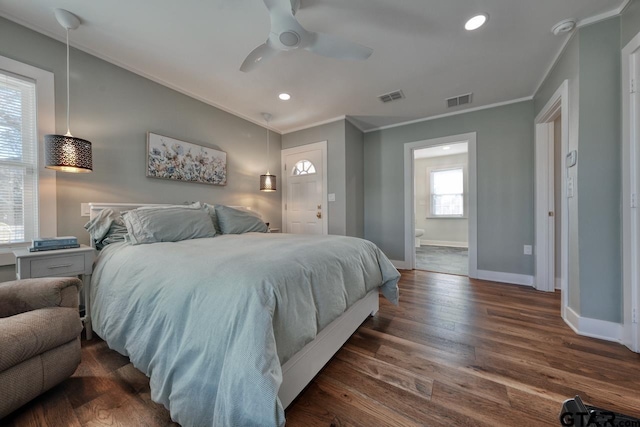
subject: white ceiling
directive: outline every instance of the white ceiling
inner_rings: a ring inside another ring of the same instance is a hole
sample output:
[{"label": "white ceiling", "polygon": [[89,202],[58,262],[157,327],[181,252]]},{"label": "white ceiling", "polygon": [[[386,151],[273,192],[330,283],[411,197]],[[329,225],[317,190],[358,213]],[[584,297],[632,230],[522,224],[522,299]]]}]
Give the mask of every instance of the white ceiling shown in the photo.
[{"label": "white ceiling", "polygon": [[467,153],[468,149],[468,142],[460,143],[449,144],[438,146],[414,150],[414,158],[419,159],[446,156]]},{"label": "white ceiling", "polygon": [[[373,48],[375,53],[366,61],[358,62],[329,59],[303,50],[283,53],[250,73],[240,73],[239,68],[246,56],[268,37],[269,16],[262,0],[154,0],[142,1],[120,0],[99,1],[73,0],[0,0],[0,15],[62,40],[65,33],[53,16],[53,8],[64,8],[80,16],[84,25],[71,33],[72,45],[257,123],[264,123],[260,112],[273,113],[271,127],[283,133],[346,115],[364,130],[456,111],[446,108],[445,98],[473,91],[473,104],[458,109],[478,107],[525,97],[532,95],[568,36],[553,36],[550,30],[555,23],[566,18],[581,20],[619,9],[624,0],[303,0],[297,18],[307,30],[330,33]],[[489,13],[490,19],[479,31],[467,32],[463,27],[466,19],[479,12]],[[403,89],[407,99],[385,104],[378,100],[377,95]],[[276,97],[282,91],[290,92],[292,100],[284,103]]]}]

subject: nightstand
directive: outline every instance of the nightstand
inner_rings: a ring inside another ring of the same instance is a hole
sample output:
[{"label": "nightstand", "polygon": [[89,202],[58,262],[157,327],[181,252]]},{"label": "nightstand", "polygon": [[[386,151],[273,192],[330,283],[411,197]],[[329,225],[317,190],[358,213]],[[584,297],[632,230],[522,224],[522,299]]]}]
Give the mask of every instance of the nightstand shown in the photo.
[{"label": "nightstand", "polygon": [[83,288],[80,295],[80,302],[85,308],[85,314],[82,318],[86,333],[86,337],[89,341],[92,337],[90,302],[88,294],[91,282],[91,277],[95,253],[95,249],[82,244],[79,248],[32,252],[26,248],[13,251],[16,258],[16,279],[51,277],[66,277],[79,276],[83,282]]}]

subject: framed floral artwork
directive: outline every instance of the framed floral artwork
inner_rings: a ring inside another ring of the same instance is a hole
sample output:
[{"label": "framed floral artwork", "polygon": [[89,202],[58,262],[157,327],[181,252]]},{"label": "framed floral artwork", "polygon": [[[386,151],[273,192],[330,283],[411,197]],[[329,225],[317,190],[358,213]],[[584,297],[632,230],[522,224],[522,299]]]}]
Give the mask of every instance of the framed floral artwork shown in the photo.
[{"label": "framed floral artwork", "polygon": [[226,153],[215,149],[148,132],[147,137],[147,169],[146,176],[156,178],[216,185],[226,185],[227,178]]}]

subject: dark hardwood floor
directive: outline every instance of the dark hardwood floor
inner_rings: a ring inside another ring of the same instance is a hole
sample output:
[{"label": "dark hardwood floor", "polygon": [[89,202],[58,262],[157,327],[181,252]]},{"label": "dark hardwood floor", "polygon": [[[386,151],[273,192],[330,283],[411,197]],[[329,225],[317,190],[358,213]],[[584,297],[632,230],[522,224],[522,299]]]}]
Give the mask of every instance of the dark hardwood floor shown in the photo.
[{"label": "dark hardwood floor", "polygon": [[[560,294],[538,293],[530,288],[471,280],[465,277],[417,271],[405,272],[400,283],[401,303],[398,308],[381,299],[380,313],[366,321],[287,411],[287,426],[488,426],[559,426],[558,417],[562,401],[579,393],[588,404],[640,417],[640,357],[618,344],[577,336],[560,318]],[[28,404],[0,422],[4,426],[172,426],[168,411],[151,401],[148,379],[133,367],[126,358],[111,350],[99,339],[83,342],[82,363],[72,378]]]}]

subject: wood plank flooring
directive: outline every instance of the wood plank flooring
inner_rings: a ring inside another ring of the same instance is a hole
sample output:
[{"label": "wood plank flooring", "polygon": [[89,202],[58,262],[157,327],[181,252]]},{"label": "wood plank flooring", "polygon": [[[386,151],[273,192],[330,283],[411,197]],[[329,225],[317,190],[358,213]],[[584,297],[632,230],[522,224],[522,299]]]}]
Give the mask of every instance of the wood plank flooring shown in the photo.
[{"label": "wood plank flooring", "polygon": [[[471,280],[465,277],[418,271],[402,271],[401,303],[398,308],[381,299],[380,313],[366,321],[287,411],[287,426],[294,426],[558,426],[557,416],[563,400],[578,394],[589,404],[640,417],[640,356],[619,345],[576,335],[560,318],[560,295],[536,292],[531,288]],[[82,363],[72,378],[28,404],[0,422],[4,426],[174,426],[165,408],[151,401],[148,379],[133,367],[126,358],[111,350],[99,339],[83,342]]]}]

